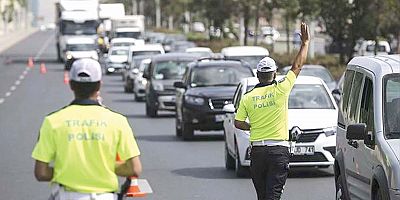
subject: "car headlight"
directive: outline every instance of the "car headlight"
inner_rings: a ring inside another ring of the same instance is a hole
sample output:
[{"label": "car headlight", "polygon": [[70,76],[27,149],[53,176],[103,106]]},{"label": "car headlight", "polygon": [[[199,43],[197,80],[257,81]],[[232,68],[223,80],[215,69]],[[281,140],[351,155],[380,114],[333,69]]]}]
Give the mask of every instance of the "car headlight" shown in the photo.
[{"label": "car headlight", "polygon": [[66,58],[69,60],[71,60],[73,58],[72,53],[71,55],[68,51],[66,54]]},{"label": "car headlight", "polygon": [[154,90],[157,91],[163,91],[164,89],[163,85],[159,83],[155,83],[153,86]]},{"label": "car headlight", "polygon": [[205,101],[204,98],[200,97],[190,96],[185,96],[185,102],[190,103],[188,104],[199,105],[203,105]]},{"label": "car headlight", "polygon": [[335,126],[333,127],[331,127],[323,129],[324,133],[325,133],[326,137],[336,135],[337,129],[337,127]]},{"label": "car headlight", "polygon": [[147,79],[143,79],[139,81],[140,84],[145,85],[147,84]]}]

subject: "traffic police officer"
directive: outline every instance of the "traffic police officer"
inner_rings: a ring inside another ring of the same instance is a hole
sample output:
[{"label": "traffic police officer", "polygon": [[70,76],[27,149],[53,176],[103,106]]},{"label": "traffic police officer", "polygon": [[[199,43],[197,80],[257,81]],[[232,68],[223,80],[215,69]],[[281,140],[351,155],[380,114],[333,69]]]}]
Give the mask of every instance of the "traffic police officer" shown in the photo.
[{"label": "traffic police officer", "polygon": [[[91,59],[81,59],[74,62],[70,71],[70,86],[74,93],[75,99],[71,104],[46,116],[41,127],[38,141],[32,153],[32,157],[36,160],[34,172],[37,181],[51,181],[53,187],[50,199],[80,199],[113,200],[117,198],[115,193],[118,189],[118,181],[117,176],[138,176],[141,172],[141,163],[139,159],[140,153],[127,118],[120,114],[112,111],[100,104],[98,100],[102,71],[99,63]],[[117,153],[122,162],[116,162]]]},{"label": "traffic police officer", "polygon": [[[245,94],[240,102],[235,119],[235,127],[244,130],[250,130],[251,154],[251,162],[250,171],[253,183],[257,193],[258,200],[276,200],[280,199],[286,180],[289,168],[289,159],[290,155],[289,151],[288,112],[288,100],[290,92],[307,56],[308,51],[309,37],[308,27],[305,23],[301,23],[301,36],[302,44],[291,68],[283,80],[275,81],[277,67],[274,60],[268,57],[263,58],[257,65],[257,76],[260,82],[252,90]],[[249,123],[245,122],[248,117]]]}]

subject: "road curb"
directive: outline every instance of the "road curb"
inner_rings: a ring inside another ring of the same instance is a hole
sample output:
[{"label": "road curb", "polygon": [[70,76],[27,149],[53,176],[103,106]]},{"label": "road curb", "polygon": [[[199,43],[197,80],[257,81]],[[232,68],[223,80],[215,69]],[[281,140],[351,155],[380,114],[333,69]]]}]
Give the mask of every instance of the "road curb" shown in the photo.
[{"label": "road curb", "polygon": [[0,44],[2,44],[0,47],[0,54],[17,43],[28,37],[33,34],[37,32],[39,30],[36,28],[30,28],[26,29],[22,29],[17,31],[10,32],[4,35],[0,35]]}]

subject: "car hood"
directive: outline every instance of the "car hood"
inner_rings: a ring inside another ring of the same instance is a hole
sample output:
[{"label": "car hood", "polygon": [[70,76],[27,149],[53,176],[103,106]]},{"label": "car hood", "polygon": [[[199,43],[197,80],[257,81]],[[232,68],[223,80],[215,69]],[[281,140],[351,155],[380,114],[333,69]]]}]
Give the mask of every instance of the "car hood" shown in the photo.
[{"label": "car hood", "polygon": [[400,139],[390,139],[386,141],[388,142],[388,143],[391,148],[393,153],[395,154],[398,161],[400,161]]},{"label": "car hood", "polygon": [[93,56],[97,56],[97,52],[95,51],[70,51],[69,53],[75,58],[89,58]]},{"label": "car hood", "polygon": [[289,129],[294,126],[298,126],[301,129],[318,129],[330,127],[337,126],[337,121],[338,111],[334,109],[289,109],[288,117],[289,121]]},{"label": "car hood", "polygon": [[109,56],[108,59],[110,62],[115,63],[121,63],[126,62],[128,58],[127,56],[119,55],[115,55],[113,56]]},{"label": "car hood", "polygon": [[218,98],[233,98],[236,88],[236,86],[217,86],[215,87],[198,87],[190,88],[187,92],[186,94],[188,95],[206,97],[213,98],[217,97]]}]

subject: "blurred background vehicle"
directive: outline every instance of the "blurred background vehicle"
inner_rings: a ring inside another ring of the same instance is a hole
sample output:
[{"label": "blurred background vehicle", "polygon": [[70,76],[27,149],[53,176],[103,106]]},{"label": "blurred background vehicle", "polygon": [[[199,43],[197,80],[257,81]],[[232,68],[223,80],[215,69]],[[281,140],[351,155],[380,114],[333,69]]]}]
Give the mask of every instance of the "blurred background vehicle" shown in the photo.
[{"label": "blurred background vehicle", "polygon": [[244,60],[244,61],[248,62],[253,70],[254,72],[256,69],[256,67],[259,61],[263,58],[267,56],[269,56],[269,52],[266,48],[258,46],[235,46],[231,47],[226,47],[221,50],[221,53],[225,58],[230,59]]},{"label": "blurred background vehicle", "polygon": [[207,131],[214,130],[223,130],[222,124],[225,114],[222,109],[224,105],[231,103],[236,86],[241,79],[254,76],[253,72],[247,62],[232,60],[217,60],[204,58],[189,64],[182,80],[173,84],[177,88],[176,101],[176,134],[179,138],[181,135],[185,141],[193,138],[195,130]]},{"label": "blurred background vehicle", "polygon": [[111,47],[124,46],[128,46],[128,47],[132,45],[143,45],[145,44],[144,40],[140,39],[128,38],[123,37],[125,38],[115,38],[111,39],[110,45]]},{"label": "blurred background vehicle", "polygon": [[213,57],[214,54],[212,50],[208,47],[190,47],[192,48],[188,48],[184,51],[187,53],[192,53],[200,55],[200,57]]},{"label": "blurred background vehicle", "polygon": [[138,71],[139,71],[136,77],[133,82],[133,90],[135,101],[141,101],[145,100],[146,95],[146,91],[145,93],[147,82],[148,82],[146,78],[143,77],[143,74],[145,70],[147,70],[151,63],[151,59],[145,59],[143,60],[142,60],[139,66]]},{"label": "blurred background vehicle", "polygon": [[146,91],[146,115],[150,117],[156,117],[159,110],[175,111],[175,105],[176,91],[173,85],[174,82],[181,80],[185,71],[186,67],[188,63],[192,62],[198,58],[196,55],[187,53],[168,53],[161,55],[156,55],[152,57],[150,65],[144,73],[143,77],[147,79]]},{"label": "blurred background vehicle", "polygon": [[115,73],[121,73],[125,67],[127,63],[128,59],[129,47],[125,46],[117,46],[115,47],[111,47],[107,54],[104,55],[106,55],[105,64],[104,70],[106,74]]},{"label": "blurred background vehicle", "polygon": [[136,55],[138,56],[133,56],[132,59],[131,63],[126,65],[126,66],[122,73],[122,79],[124,82],[124,91],[130,93],[134,91],[134,82],[138,77],[143,75],[139,69],[140,66],[143,60],[146,60],[152,57],[154,55]]},{"label": "blurred background vehicle", "polygon": [[[290,166],[297,166],[318,167],[325,168],[333,165],[335,155],[337,116],[338,110],[333,97],[325,83],[320,78],[307,76],[299,76],[296,81],[292,91],[290,93],[288,106],[289,110],[288,118],[289,122],[289,133],[295,135],[295,142],[294,153],[290,160]],[[245,131],[235,128],[234,123],[235,114],[240,101],[244,94],[254,88],[258,82],[258,78],[252,77],[242,80],[238,85],[233,100],[232,104],[225,105],[223,109],[226,113],[226,118],[224,119],[225,151],[225,165],[227,169],[235,169],[236,176],[243,176],[250,165],[250,152],[249,139],[250,135],[249,131]],[[285,77],[283,76],[277,76],[276,81]]]},{"label": "blurred background vehicle", "polygon": [[[354,56],[371,56],[375,55],[376,42],[371,40],[362,40],[358,42],[354,48],[355,54],[354,52]],[[377,46],[376,55],[388,55],[391,51],[391,49],[389,43],[386,41],[379,41]]]},{"label": "blurred background vehicle", "polygon": [[99,59],[98,52],[98,47],[94,39],[89,37],[90,38],[84,37],[76,37],[72,38],[69,38],[66,43],[66,48],[62,58],[66,61],[64,66],[65,70],[69,70],[72,64],[72,62],[71,61],[82,58],[91,58],[97,60]]},{"label": "blurred background vehicle", "polygon": [[[307,64],[305,65],[304,65],[300,73],[301,76],[313,76],[321,78],[328,86],[331,92],[332,91],[336,88],[337,84],[337,83],[334,79],[329,70],[323,66],[319,65],[313,65]],[[280,70],[280,72],[282,75],[286,75],[289,70],[290,70],[291,66],[286,66]]]}]

